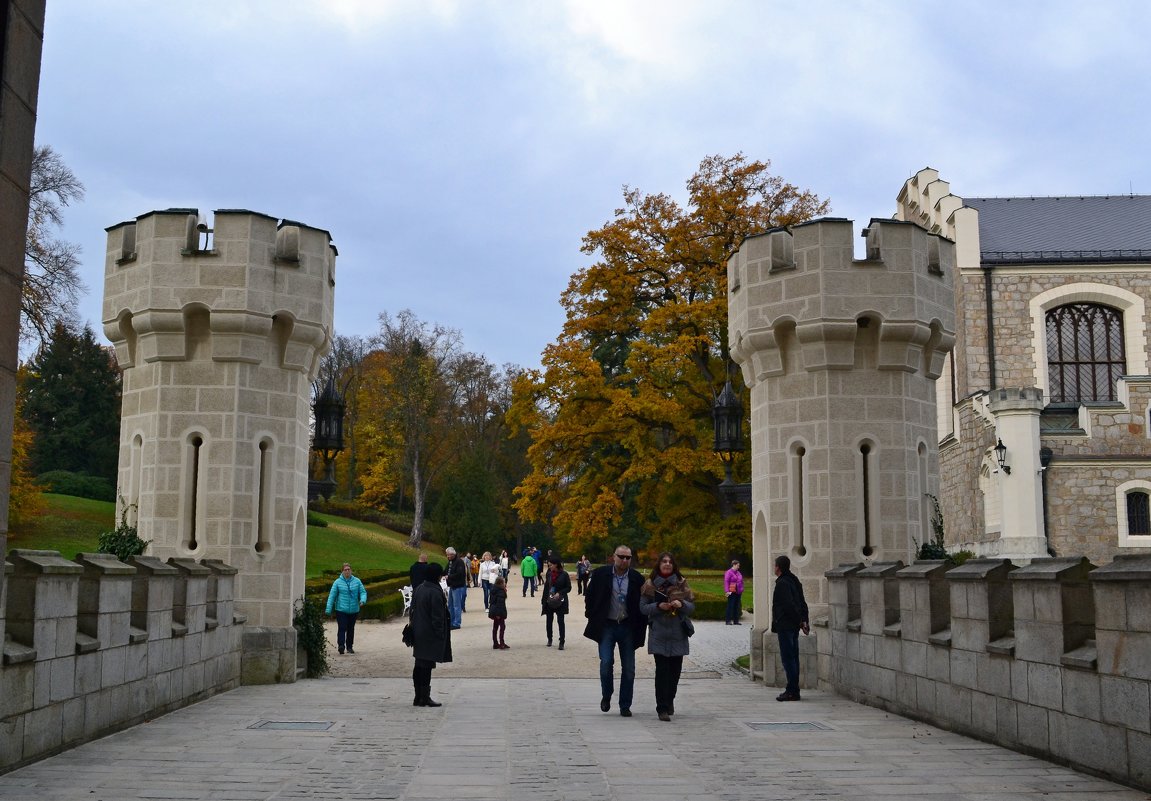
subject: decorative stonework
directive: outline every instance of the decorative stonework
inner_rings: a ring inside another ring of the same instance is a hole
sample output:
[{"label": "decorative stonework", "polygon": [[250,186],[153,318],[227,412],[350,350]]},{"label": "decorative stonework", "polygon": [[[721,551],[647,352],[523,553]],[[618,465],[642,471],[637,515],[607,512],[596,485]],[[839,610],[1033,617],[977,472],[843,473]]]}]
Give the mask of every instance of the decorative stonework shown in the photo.
[{"label": "decorative stonework", "polygon": [[119,492],[143,539],[152,540],[149,553],[163,559],[218,559],[236,567],[236,606],[253,625],[290,629],[293,599],[302,595],[306,541],[306,469],[309,444],[309,385],[332,337],[335,250],[326,231],[244,210],[216,210],[214,231],[207,228],[193,208],[153,212],[109,228],[103,313],[105,331],[124,370]]},{"label": "decorative stonework", "polygon": [[[756,565],[756,597],[770,598],[769,569],[776,554],[787,554],[804,585],[813,616],[827,613],[825,572],[841,562],[908,560],[914,545],[929,536],[930,494],[938,494],[935,383],[954,338],[954,251],[951,242],[914,224],[874,219],[866,231],[868,259],[854,260],[851,221],[827,219],[749,238],[729,263],[729,342],[751,392],[753,548]],[[769,624],[770,603],[757,604],[752,642],[758,643]],[[753,664],[765,662],[753,652]]]}]

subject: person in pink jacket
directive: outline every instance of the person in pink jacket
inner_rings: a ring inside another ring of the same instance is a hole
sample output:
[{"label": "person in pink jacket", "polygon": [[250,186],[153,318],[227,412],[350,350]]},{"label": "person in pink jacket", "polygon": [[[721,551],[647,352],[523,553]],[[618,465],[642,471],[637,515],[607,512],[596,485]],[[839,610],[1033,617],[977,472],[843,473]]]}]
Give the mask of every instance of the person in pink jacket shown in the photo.
[{"label": "person in pink jacket", "polygon": [[744,579],[740,571],[740,564],[739,560],[733,560],[730,569],[726,571],[724,578],[724,589],[727,602],[725,617],[725,625],[740,625],[741,607],[740,603],[744,587]]}]

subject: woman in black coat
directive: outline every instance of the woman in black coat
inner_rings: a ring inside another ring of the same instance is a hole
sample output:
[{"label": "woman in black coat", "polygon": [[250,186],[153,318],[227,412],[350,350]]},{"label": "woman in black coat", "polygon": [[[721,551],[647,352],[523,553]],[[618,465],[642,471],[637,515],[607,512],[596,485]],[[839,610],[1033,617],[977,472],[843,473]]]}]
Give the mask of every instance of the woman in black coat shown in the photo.
[{"label": "woman in black coat", "polygon": [[412,675],[415,692],[414,706],[438,707],[442,705],[430,698],[431,673],[437,663],[452,662],[452,656],[450,638],[451,622],[446,600],[439,581],[444,572],[442,566],[434,562],[428,564],[424,583],[414,589],[410,612],[410,620],[414,640],[413,649],[415,664]]},{"label": "woman in black coat", "polygon": [[572,587],[569,575],[563,567],[560,557],[551,553],[547,560],[547,565],[542,582],[543,590],[541,608],[541,614],[546,616],[547,647],[553,645],[553,617],[558,618],[559,638],[558,650],[563,650],[565,641],[565,617],[569,610],[568,596]]}]

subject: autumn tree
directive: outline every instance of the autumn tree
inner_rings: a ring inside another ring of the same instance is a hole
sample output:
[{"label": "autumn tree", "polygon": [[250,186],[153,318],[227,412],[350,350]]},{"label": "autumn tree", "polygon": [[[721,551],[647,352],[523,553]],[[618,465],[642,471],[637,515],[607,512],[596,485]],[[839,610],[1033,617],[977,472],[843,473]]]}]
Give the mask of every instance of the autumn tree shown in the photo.
[{"label": "autumn tree", "polygon": [[459,387],[452,372],[460,354],[460,333],[454,329],[421,321],[408,309],[393,317],[384,312],[380,317],[380,329],[361,382],[362,449],[370,452],[370,462],[362,477],[365,501],[381,503],[392,488],[409,486],[413,503],[413,523],[409,544],[414,548],[421,542],[429,488],[454,454]]},{"label": "autumn tree", "polygon": [[518,382],[509,419],[517,429],[531,432],[530,472],[517,489],[517,509],[525,520],[552,520],[566,549],[604,554],[614,539],[625,539],[636,547],[673,548],[682,558],[699,563],[722,559],[731,551],[748,551],[750,527],[746,517],[722,518],[717,487],[723,470],[712,451],[712,405],[730,370],[727,354],[726,263],[747,236],[827,213],[828,203],[768,172],[770,164],[739,155],[706,157],[688,182],[685,206],[666,193],[650,195],[625,186],[622,205],[606,224],[584,236],[582,251],[597,260],[574,275],[561,299],[567,317],[560,338],[544,351],[542,371],[527,373]]},{"label": "autumn tree", "polygon": [[[8,516],[11,537],[19,533],[19,529],[43,510],[44,504],[41,487],[37,485],[29,467],[29,455],[34,439],[34,434],[23,414],[23,403],[24,391],[17,390],[14,421]],[[28,367],[21,367],[17,374],[18,387],[27,379]]]},{"label": "autumn tree", "polygon": [[84,196],[83,184],[50,146],[37,146],[33,153],[30,187],[29,219],[26,234],[25,271],[21,299],[21,339],[46,343],[57,323],[70,324],[75,318],[77,300],[85,288],[79,276],[79,246],[59,238],[56,231],[63,222],[63,209]]}]

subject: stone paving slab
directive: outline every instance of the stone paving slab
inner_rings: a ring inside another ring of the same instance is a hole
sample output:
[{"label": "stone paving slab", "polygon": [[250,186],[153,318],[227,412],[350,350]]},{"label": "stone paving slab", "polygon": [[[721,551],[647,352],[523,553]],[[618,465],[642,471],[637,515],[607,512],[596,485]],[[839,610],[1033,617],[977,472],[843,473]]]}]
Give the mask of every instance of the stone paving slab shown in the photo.
[{"label": "stone paving slab", "polygon": [[[594,679],[434,677],[432,694],[446,704],[440,709],[412,708],[410,680],[329,678],[276,687],[244,687],[0,777],[0,798],[21,801],[161,799],[474,799],[628,801],[823,799],[965,801],[1055,800],[1146,801],[1146,794],[821,693],[808,693],[798,705],[774,702],[775,691],[732,676],[684,681],[676,702],[677,714],[670,724],[655,718],[652,681],[638,680],[633,718],[599,712],[599,683]],[[249,728],[265,721],[331,721],[328,731],[292,731]],[[752,730],[751,723],[819,722],[829,730],[785,733]]]}]

